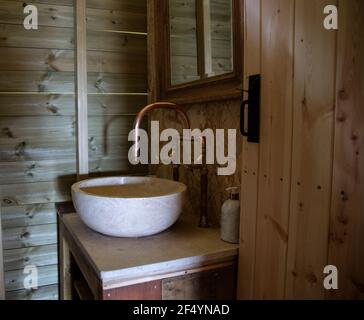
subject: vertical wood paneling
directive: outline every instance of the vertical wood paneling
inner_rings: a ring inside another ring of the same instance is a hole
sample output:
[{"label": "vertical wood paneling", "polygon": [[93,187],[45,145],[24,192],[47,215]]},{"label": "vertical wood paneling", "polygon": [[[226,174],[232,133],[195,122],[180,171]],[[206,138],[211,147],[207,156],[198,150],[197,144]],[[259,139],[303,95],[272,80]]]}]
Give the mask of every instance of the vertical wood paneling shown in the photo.
[{"label": "vertical wood paneling", "polygon": [[254,297],[258,299],[280,299],[284,298],[286,270],[286,257],[288,241],[289,202],[290,190],[292,139],[292,107],[293,57],[293,43],[294,1],[286,0],[272,0],[264,2],[262,9],[262,49],[261,62],[262,66],[261,119],[261,132],[259,178],[257,225],[256,251],[255,293]]},{"label": "vertical wood paneling", "polygon": [[336,32],[323,29],[323,8],[329,4],[335,4],[335,1],[320,0],[314,1],[296,0],[295,17],[295,36],[294,69],[295,79],[294,83],[293,124],[292,176],[288,257],[287,268],[287,284],[286,288],[287,298],[304,299],[319,299],[324,298],[323,278],[323,270],[327,264],[329,224],[331,192],[333,144],[333,125],[335,102],[335,84]]},{"label": "vertical wood paneling", "polygon": [[[256,219],[257,211],[258,189],[259,151],[259,146],[255,144],[250,144],[244,138],[243,143],[243,148],[241,198],[241,211],[239,261],[238,294],[238,299],[252,299],[254,290],[255,256],[256,232]],[[260,1],[252,0],[246,0],[244,14],[245,23],[244,50],[244,68],[246,85],[249,74],[250,75],[261,73],[260,58],[261,49],[260,36],[260,9]],[[245,89],[248,89],[245,84]]]},{"label": "vertical wood paneling", "polygon": [[[241,228],[239,298],[280,299],[364,298],[364,241],[363,162],[361,158],[364,130],[363,126],[364,50],[363,2],[358,0],[330,1],[326,0],[304,1],[246,1],[247,45],[256,42],[255,54],[261,63],[262,89],[261,141],[259,151],[254,150],[255,145],[244,145]],[[323,25],[325,5],[339,5],[339,30],[326,30]],[[323,288],[324,267],[329,264],[337,266],[339,274],[339,289],[328,291]],[[258,182],[248,178],[250,173],[249,167],[251,158],[260,160],[253,173],[258,175]],[[249,8],[250,4],[256,8],[256,18],[262,27],[249,30],[254,16]],[[257,65],[255,60],[250,60],[249,46],[246,50],[246,70]]]},{"label": "vertical wood paneling", "polygon": [[364,2],[360,0],[339,0],[339,26],[337,78],[337,107],[335,117],[335,144],[333,178],[332,208],[330,229],[329,264],[337,266],[339,274],[339,290],[333,290],[327,293],[327,298],[354,299],[364,299],[364,167],[363,155],[364,151],[364,21],[363,17],[364,11]]}]

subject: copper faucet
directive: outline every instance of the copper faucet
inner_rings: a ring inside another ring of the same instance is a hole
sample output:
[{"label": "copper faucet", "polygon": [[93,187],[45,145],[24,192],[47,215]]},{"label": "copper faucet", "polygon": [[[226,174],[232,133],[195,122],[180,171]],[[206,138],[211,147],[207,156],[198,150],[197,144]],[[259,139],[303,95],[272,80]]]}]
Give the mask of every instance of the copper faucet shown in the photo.
[{"label": "copper faucet", "polygon": [[[135,131],[135,153],[134,155],[136,159],[138,156],[139,143],[138,138],[140,126],[142,121],[144,117],[147,113],[156,109],[169,109],[174,110],[181,115],[185,129],[191,129],[190,120],[188,116],[186,111],[181,107],[173,103],[167,102],[158,102],[156,103],[150,104],[144,107],[138,114],[136,118],[134,126]],[[179,165],[173,165],[173,180],[178,181],[179,179]]]},{"label": "copper faucet", "polygon": [[[135,142],[135,158],[139,157],[138,156],[139,142],[139,131],[141,123],[143,119],[147,113],[156,109],[169,109],[174,110],[181,115],[185,129],[191,129],[190,120],[185,109],[178,105],[173,103],[167,102],[155,102],[157,103],[150,104],[144,107],[138,114],[136,118],[134,126]],[[192,168],[197,168],[201,170],[201,204],[200,223],[199,227],[208,227],[209,225],[207,219],[207,168],[203,160],[203,164],[199,166],[192,166]],[[173,180],[179,181],[179,166],[174,164],[173,169]],[[203,156],[205,153],[205,149],[206,143],[204,137],[202,141],[203,149]]]}]

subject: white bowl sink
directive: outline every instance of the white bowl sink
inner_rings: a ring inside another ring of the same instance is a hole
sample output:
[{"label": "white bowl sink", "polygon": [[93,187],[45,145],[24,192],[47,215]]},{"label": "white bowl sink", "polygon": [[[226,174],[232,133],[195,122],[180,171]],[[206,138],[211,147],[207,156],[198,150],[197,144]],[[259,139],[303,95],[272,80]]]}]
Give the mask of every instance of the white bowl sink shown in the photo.
[{"label": "white bowl sink", "polygon": [[187,187],[182,183],[169,180],[149,177],[111,177],[86,180],[77,183],[72,186],[72,196],[74,205],[83,222],[92,229],[100,233],[111,236],[122,237],[143,237],[159,233],[165,230],[171,226],[176,222],[182,211],[183,198]]}]

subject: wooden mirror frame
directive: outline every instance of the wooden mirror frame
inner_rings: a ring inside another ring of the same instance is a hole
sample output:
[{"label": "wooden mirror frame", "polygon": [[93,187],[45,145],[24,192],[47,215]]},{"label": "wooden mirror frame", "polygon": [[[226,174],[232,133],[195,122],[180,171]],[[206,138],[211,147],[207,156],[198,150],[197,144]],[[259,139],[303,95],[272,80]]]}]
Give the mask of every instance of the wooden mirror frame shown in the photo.
[{"label": "wooden mirror frame", "polygon": [[169,46],[169,13],[168,0],[153,0],[149,12],[149,43],[151,49],[150,53],[154,55],[151,62],[155,64],[152,76],[154,82],[154,100],[164,101],[168,101],[180,104],[199,103],[237,98],[242,97],[243,67],[243,25],[244,19],[243,4],[243,0],[232,0],[233,57],[233,72],[228,73],[177,85],[171,85],[170,47]]}]

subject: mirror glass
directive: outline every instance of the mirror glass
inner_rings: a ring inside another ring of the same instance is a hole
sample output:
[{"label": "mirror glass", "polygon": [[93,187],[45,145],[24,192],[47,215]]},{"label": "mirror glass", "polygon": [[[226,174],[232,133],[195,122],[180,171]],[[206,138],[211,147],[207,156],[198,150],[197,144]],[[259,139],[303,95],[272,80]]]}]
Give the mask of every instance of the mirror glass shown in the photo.
[{"label": "mirror glass", "polygon": [[232,0],[169,0],[169,37],[171,85],[179,85],[193,81],[217,76],[233,72],[233,45],[232,22]]}]

